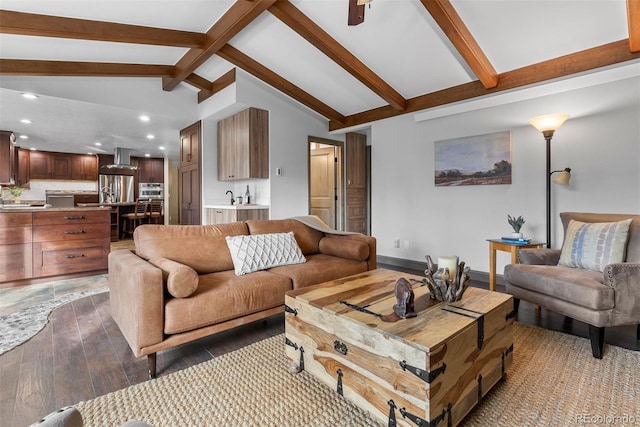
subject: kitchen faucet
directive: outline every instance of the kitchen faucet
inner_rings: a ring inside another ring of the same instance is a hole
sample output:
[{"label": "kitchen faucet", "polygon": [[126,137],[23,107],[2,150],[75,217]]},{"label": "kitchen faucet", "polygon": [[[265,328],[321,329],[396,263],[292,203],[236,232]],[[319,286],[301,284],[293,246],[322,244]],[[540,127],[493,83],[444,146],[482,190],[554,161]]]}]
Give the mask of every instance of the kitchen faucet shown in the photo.
[{"label": "kitchen faucet", "polygon": [[230,203],[232,206],[235,202],[235,198],[234,200],[233,192],[231,190],[227,190],[225,194],[229,194],[229,193],[231,194]]}]

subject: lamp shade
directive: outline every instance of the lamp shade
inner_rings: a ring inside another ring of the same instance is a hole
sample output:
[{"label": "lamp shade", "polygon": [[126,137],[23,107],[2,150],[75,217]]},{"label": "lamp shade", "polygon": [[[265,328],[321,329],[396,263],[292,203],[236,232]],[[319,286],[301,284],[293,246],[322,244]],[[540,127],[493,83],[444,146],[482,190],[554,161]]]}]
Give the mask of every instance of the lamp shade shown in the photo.
[{"label": "lamp shade", "polygon": [[570,173],[571,169],[566,167],[563,171],[559,171],[557,176],[554,178],[553,182],[556,184],[564,186],[568,186],[570,181],[571,175]]},{"label": "lamp shade", "polygon": [[569,118],[569,114],[550,114],[548,115],[538,116],[530,119],[529,123],[534,126],[537,130],[541,132],[550,131],[555,131]]}]

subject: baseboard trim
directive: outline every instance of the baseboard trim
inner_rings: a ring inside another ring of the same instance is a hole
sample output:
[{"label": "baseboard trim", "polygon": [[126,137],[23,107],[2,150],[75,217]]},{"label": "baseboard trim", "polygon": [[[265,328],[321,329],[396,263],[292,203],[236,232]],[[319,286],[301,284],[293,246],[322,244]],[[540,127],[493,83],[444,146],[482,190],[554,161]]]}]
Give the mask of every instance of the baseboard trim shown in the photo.
[{"label": "baseboard trim", "polygon": [[[377,263],[409,269],[424,271],[427,267],[427,263],[418,261],[378,255],[377,258]],[[473,280],[489,283],[489,273],[487,272],[471,270],[469,273],[470,278]],[[496,280],[497,284],[504,285],[502,274],[496,274]]]}]

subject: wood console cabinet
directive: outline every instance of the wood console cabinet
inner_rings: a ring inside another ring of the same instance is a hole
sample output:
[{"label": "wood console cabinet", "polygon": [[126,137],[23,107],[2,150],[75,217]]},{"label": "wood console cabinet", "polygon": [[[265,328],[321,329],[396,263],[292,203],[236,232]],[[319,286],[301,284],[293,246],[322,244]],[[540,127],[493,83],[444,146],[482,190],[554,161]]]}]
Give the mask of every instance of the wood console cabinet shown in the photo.
[{"label": "wood console cabinet", "polygon": [[240,180],[254,178],[269,178],[268,162],[269,142],[268,138],[269,132],[269,120],[268,111],[255,108],[249,108],[218,122],[218,178],[222,181]]}]

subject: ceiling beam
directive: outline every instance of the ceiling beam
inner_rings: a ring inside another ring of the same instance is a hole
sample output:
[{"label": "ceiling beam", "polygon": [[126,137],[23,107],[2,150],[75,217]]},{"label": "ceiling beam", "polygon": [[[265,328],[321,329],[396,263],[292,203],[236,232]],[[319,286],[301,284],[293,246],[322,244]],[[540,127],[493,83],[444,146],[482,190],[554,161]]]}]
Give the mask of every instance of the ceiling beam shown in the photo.
[{"label": "ceiling beam", "polygon": [[236,74],[236,69],[234,67],[217,79],[212,82],[198,75],[193,73],[186,78],[185,82],[190,84],[199,89],[198,98],[198,103],[202,102],[235,82]]},{"label": "ceiling beam", "polygon": [[184,31],[115,23],[53,16],[27,13],[5,10],[0,10],[0,33],[35,36],[90,40],[168,46],[193,48],[203,46],[206,39],[206,34]]},{"label": "ceiling beam", "polygon": [[398,92],[377,75],[320,27],[287,0],[278,0],[268,11],[275,16],[344,69],[396,109],[400,111],[406,109],[407,100]]},{"label": "ceiling beam", "polygon": [[0,75],[29,76],[89,76],[94,77],[98,76],[119,77],[161,77],[171,75],[174,71],[174,66],[168,65],[110,63],[88,62],[60,61],[30,60],[8,59],[0,59]]},{"label": "ceiling beam", "polygon": [[628,20],[629,42],[630,52],[640,52],[640,0],[627,0],[627,14]]},{"label": "ceiling beam", "polygon": [[334,122],[341,123],[345,117],[337,111],[322,102],[290,82],[233,47],[227,44],[220,49],[217,54],[224,59],[232,63],[238,67],[253,75],[262,81],[311,109],[312,110]]},{"label": "ceiling beam", "polygon": [[210,28],[206,34],[207,38],[205,45],[201,48],[191,48],[175,65],[176,71],[173,76],[163,79],[163,89],[167,91],[173,90],[178,84],[184,80],[228,42],[232,38],[248,25],[264,11],[270,7],[276,0],[236,0],[234,3],[216,23]]},{"label": "ceiling beam", "polygon": [[[640,59],[640,52],[633,53],[629,51],[628,39],[610,43],[528,66],[500,74],[498,86],[488,90],[478,81],[471,82],[409,99],[408,107],[404,113],[414,112],[512,89],[564,77],[583,72],[632,60]],[[403,114],[397,111],[390,106],[385,106],[347,116],[343,124],[330,122],[329,127],[331,131],[359,125]]]},{"label": "ceiling beam", "polygon": [[495,88],[498,84],[498,74],[462,20],[449,0],[421,0],[423,5],[439,26],[465,61],[475,74],[486,89]]}]

